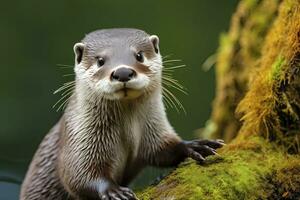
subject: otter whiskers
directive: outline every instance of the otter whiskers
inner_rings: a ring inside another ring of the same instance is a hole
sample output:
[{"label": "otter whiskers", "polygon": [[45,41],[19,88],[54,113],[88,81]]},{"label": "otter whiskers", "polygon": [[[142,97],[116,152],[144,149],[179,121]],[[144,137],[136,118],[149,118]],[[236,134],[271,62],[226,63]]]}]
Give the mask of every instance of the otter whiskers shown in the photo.
[{"label": "otter whiskers", "polygon": [[[186,67],[184,64],[178,65],[173,66],[172,64],[175,62],[181,62],[181,60],[177,59],[168,60],[163,60],[162,80],[162,85],[164,101],[167,107],[174,108],[175,108],[178,113],[181,109],[185,114],[187,112],[186,111],[183,105],[179,99],[171,92],[171,88],[175,89],[182,93],[186,95],[188,94],[184,86],[177,81],[173,76],[173,74],[175,70],[180,69]],[[165,58],[168,57],[167,55]]]},{"label": "otter whiskers", "polygon": [[[64,84],[52,93],[55,94],[61,93],[60,96],[59,100],[52,106],[52,108],[56,108],[57,107],[56,111],[64,110],[75,88],[75,81],[73,80],[71,81],[70,81],[63,83]],[[60,64],[58,64],[56,65],[60,67],[60,69],[73,69],[74,67],[74,65]],[[75,73],[70,73],[66,74],[61,75],[64,77],[75,76]]]},{"label": "otter whiskers", "polygon": [[75,86],[75,81],[70,81],[65,83],[64,82],[63,86],[62,86],[56,90],[55,90],[53,94],[61,93],[61,98],[54,104],[52,108],[55,108],[57,106],[59,107],[55,110],[58,112],[62,107],[64,111],[65,105],[66,105],[74,90]]}]

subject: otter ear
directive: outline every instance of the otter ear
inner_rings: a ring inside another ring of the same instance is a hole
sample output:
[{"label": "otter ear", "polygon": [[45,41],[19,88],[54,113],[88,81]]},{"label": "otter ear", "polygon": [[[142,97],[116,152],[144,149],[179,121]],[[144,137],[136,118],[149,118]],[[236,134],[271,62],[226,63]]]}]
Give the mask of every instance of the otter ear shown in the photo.
[{"label": "otter ear", "polygon": [[85,44],[81,43],[76,43],[73,48],[75,55],[75,61],[76,65],[78,64],[82,61],[83,53],[85,46]]},{"label": "otter ear", "polygon": [[159,40],[158,36],[154,35],[151,35],[149,38],[153,45],[156,53],[159,53]]}]

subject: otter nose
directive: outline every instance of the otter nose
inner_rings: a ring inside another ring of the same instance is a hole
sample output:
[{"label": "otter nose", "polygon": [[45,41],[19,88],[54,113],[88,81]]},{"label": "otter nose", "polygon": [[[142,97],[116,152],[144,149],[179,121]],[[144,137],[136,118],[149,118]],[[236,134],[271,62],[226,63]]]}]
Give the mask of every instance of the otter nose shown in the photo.
[{"label": "otter nose", "polygon": [[120,68],[115,71],[111,74],[111,78],[112,80],[116,80],[122,82],[126,82],[132,79],[136,74],[137,73],[133,70],[129,68],[123,67],[121,68]]}]

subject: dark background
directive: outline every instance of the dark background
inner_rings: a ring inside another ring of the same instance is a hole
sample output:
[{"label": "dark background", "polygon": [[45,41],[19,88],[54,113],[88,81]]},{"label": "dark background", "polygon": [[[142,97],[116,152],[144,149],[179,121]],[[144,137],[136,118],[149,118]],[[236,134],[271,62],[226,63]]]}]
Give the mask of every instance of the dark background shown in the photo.
[{"label": "dark background", "polygon": [[[63,83],[73,78],[62,77],[63,74],[72,73],[72,69],[61,69],[58,64],[73,65],[73,45],[82,39],[85,34],[96,29],[115,27],[132,27],[142,29],[151,34],[157,34],[160,38],[160,46],[162,55],[172,54],[171,59],[182,59],[187,68],[175,71],[175,77],[189,90],[187,96],[174,91],[185,107],[187,114],[179,113],[169,108],[168,113],[170,121],[181,136],[187,139],[195,137],[194,131],[204,126],[210,112],[215,87],[213,70],[203,71],[202,64],[207,58],[216,52],[220,33],[226,31],[232,14],[238,1],[234,0],[221,1],[217,0],[190,0],[182,1],[162,0],[142,1],[92,0],[88,1],[72,0],[61,0],[43,1],[39,0],[11,1],[1,2],[0,10],[0,59],[0,191],[0,200],[11,200],[18,199],[20,185],[32,156],[41,140],[61,115],[61,112],[56,112],[52,107],[60,96],[51,94]],[[161,171],[147,169],[134,184],[134,187],[140,187],[151,182]]]}]

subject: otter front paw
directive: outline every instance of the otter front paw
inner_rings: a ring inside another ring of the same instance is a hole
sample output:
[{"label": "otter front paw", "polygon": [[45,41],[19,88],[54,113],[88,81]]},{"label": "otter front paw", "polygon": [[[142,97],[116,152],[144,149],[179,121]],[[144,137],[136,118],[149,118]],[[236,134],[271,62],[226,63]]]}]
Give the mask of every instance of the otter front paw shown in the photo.
[{"label": "otter front paw", "polygon": [[116,187],[110,188],[107,191],[100,195],[100,199],[103,200],[137,200],[137,198],[136,196],[131,189],[125,187],[117,186]]},{"label": "otter front paw", "polygon": [[194,140],[190,141],[184,141],[185,148],[187,157],[189,157],[201,163],[203,163],[206,157],[210,155],[215,155],[217,154],[216,149],[221,147],[225,145],[224,141],[222,140]]}]

